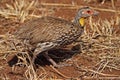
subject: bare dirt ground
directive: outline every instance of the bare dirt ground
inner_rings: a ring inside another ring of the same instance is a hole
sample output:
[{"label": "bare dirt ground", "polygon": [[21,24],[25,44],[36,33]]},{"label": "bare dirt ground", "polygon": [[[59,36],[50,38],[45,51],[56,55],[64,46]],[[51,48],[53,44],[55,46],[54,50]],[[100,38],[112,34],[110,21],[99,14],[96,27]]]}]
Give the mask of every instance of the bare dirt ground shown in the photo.
[{"label": "bare dirt ground", "polygon": [[[95,80],[99,79],[104,80],[120,80],[120,35],[119,37],[120,31],[120,22],[119,24],[114,24],[117,22],[117,18],[115,17],[119,17],[119,23],[120,21],[120,5],[120,0],[117,0],[115,3],[116,10],[112,7],[111,2],[112,1],[106,1],[103,5],[99,2],[92,2],[88,3],[83,0],[38,0],[37,5],[35,9],[34,14],[40,16],[45,16],[47,15],[51,16],[58,17],[71,21],[73,20],[77,10],[81,6],[89,6],[99,11],[99,16],[94,17],[93,22],[94,23],[101,20],[101,22],[99,22],[99,25],[95,24],[100,28],[100,31],[97,31],[97,28],[95,33],[97,33],[101,34],[100,36],[96,37],[93,39],[90,38],[92,33],[90,34],[87,33],[81,37],[84,42],[82,45],[81,51],[79,51],[79,45],[77,47],[73,47],[73,53],[69,50],[61,50],[49,51],[49,55],[59,64],[71,64],[71,66],[68,66],[57,68],[52,67],[50,63],[46,60],[45,61],[44,57],[40,54],[36,60],[36,64],[38,67],[37,66],[36,74],[39,78],[35,80],[58,80],[56,79],[64,80],[68,79],[73,80]],[[0,59],[0,80],[29,80],[33,80],[32,78],[30,79],[30,77],[35,74],[33,74],[29,72],[29,66],[25,66],[20,64],[15,64],[18,63],[18,58],[14,56],[18,53],[12,52],[10,52],[10,49],[7,53],[7,47],[1,47],[3,46],[7,44],[8,43],[3,43],[1,44]],[[0,17],[0,35],[4,35],[7,33],[14,33],[15,30],[22,24],[19,19],[13,18],[7,18],[2,15]],[[5,0],[6,1],[1,0],[0,3],[0,7],[3,8],[7,5],[4,4],[11,4],[15,1]],[[88,28],[90,32],[94,31],[89,23],[86,24],[87,27],[86,32]],[[104,25],[109,25],[107,28],[105,27],[101,29]],[[28,18],[25,22],[27,21],[33,18]],[[72,48],[72,45],[69,45],[69,48]],[[115,11],[119,11],[118,13],[115,13]],[[1,42],[2,42],[2,38],[0,38]],[[81,44],[79,41],[78,44]],[[112,30],[111,34],[110,30]],[[73,44],[77,44],[77,41],[76,43]],[[86,21],[89,22],[89,21],[90,20]],[[28,0],[31,1],[33,0]]]}]

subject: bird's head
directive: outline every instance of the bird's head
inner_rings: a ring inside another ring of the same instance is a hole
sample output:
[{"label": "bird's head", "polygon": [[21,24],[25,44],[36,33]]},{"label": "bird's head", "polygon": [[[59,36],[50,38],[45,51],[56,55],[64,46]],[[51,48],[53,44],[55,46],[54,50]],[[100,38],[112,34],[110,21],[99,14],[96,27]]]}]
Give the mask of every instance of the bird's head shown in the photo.
[{"label": "bird's head", "polygon": [[79,25],[83,27],[85,22],[85,19],[91,16],[95,16],[98,15],[99,12],[92,9],[88,7],[84,7],[80,9],[79,9],[75,17],[74,23]]}]

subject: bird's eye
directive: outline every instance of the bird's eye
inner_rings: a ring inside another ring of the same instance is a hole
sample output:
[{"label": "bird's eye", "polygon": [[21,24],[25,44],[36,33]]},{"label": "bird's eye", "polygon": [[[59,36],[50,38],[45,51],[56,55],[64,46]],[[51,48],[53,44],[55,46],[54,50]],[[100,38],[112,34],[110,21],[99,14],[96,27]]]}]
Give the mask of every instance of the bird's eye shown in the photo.
[{"label": "bird's eye", "polygon": [[89,10],[86,12],[89,14],[91,14],[91,11]]},{"label": "bird's eye", "polygon": [[88,10],[87,11],[83,11],[82,14],[92,14],[92,11]]}]

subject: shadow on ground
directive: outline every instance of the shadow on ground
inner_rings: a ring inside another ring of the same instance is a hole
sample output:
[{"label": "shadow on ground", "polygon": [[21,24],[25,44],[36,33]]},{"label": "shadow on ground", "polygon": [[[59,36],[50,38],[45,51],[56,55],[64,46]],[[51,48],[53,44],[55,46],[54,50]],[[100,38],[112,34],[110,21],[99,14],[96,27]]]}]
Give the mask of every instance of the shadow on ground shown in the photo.
[{"label": "shadow on ground", "polygon": [[[81,45],[77,45],[73,47],[72,48],[71,50],[65,49],[57,49],[48,51],[48,55],[57,63],[59,64],[59,62],[63,62],[65,60],[69,59],[73,56],[81,52],[80,50],[81,49],[77,47]],[[36,59],[35,60],[35,64],[38,65],[45,67],[43,66],[47,65],[51,65],[51,64],[42,54],[45,54],[43,53],[42,53],[38,55]],[[8,62],[9,66],[11,66],[11,67],[16,64],[17,64],[18,60],[18,58],[19,57],[15,56],[10,60]],[[22,60],[21,61],[22,63]]]}]

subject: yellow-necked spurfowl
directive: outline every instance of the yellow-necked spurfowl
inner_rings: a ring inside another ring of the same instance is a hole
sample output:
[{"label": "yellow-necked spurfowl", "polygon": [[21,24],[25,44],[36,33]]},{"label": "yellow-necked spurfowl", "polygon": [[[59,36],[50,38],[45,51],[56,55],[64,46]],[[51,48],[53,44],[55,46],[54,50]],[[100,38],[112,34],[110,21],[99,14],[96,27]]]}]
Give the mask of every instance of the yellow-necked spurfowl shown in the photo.
[{"label": "yellow-necked spurfowl", "polygon": [[19,27],[16,33],[15,31],[15,36],[19,39],[24,42],[24,41],[28,41],[30,45],[34,48],[33,57],[33,62],[36,56],[37,55],[42,52],[43,53],[44,51],[44,55],[48,61],[50,61],[55,67],[59,67],[58,66],[53,59],[48,56],[48,51],[52,49],[59,48],[66,45],[70,44],[79,38],[83,32],[83,28],[85,23],[84,24],[84,19],[85,19],[90,16],[97,15],[98,13],[98,12],[88,7],[84,7],[80,9],[79,9],[75,17],[74,22],[71,22],[63,19],[52,17],[47,17],[49,16],[39,18],[31,21],[29,21],[20,26],[20,29]]}]

